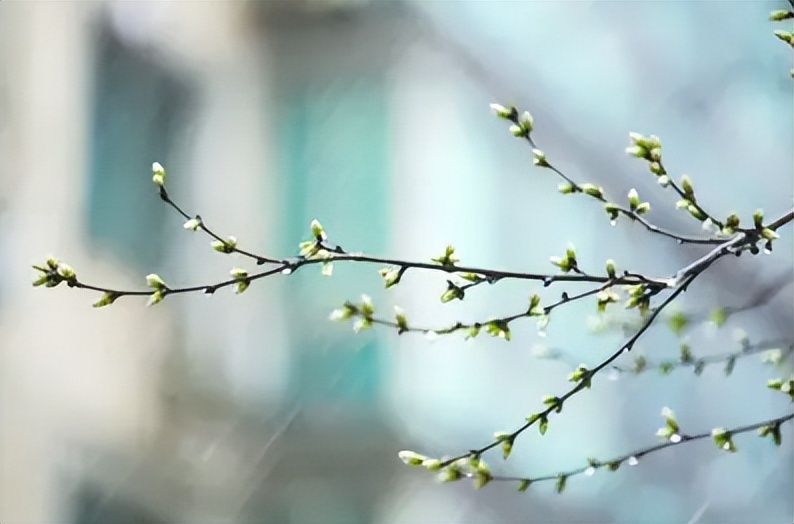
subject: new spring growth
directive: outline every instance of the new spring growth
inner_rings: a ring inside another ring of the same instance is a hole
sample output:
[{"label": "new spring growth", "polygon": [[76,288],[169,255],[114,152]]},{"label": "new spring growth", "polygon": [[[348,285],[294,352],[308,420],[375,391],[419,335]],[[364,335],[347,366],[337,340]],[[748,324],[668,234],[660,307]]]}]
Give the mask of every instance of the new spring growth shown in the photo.
[{"label": "new spring growth", "polygon": [[495,113],[499,118],[506,119],[513,119],[517,115],[517,111],[515,107],[508,108],[497,103],[493,103],[489,106]]},{"label": "new spring growth", "polygon": [[740,224],[740,218],[735,212],[726,218],[722,232],[724,234],[729,235],[733,234]]},{"label": "new spring growth", "polygon": [[511,453],[515,437],[513,434],[501,431],[496,431],[493,436],[496,441],[500,442],[500,446],[502,450],[504,459],[507,459]]},{"label": "new spring growth", "polygon": [[438,257],[432,258],[431,260],[443,266],[453,266],[461,260],[454,256],[455,249],[452,245],[448,245],[445,249],[444,254]]},{"label": "new spring growth", "polygon": [[148,274],[146,278],[147,285],[155,290],[155,291],[151,294],[146,306],[151,306],[160,303],[165,297],[168,288],[163,279],[156,274]]},{"label": "new spring growth", "polygon": [[794,18],[794,12],[789,11],[783,9],[779,10],[775,10],[770,13],[769,20],[774,22],[787,20],[788,19]]},{"label": "new spring growth", "polygon": [[[532,149],[533,157],[533,164],[540,167],[548,167],[549,165],[548,161],[547,161],[545,153],[542,150],[535,148]],[[561,192],[566,193],[562,190],[561,188]],[[566,192],[570,192],[573,190],[571,190]]]},{"label": "new spring growth", "polygon": [[529,307],[527,313],[530,316],[543,316],[545,313],[544,308],[540,307],[541,298],[538,294],[533,294],[530,298],[530,302]]},{"label": "new spring growth", "polygon": [[394,308],[395,315],[395,319],[398,329],[398,334],[401,334],[409,330],[406,316],[404,310],[400,307],[395,305]]},{"label": "new spring growth", "polygon": [[587,388],[591,388],[591,381],[592,375],[589,369],[583,364],[579,364],[579,365],[568,377],[569,382],[583,382],[583,386]]},{"label": "new spring growth", "polygon": [[153,175],[152,179],[153,183],[159,187],[163,187],[165,183],[166,172],[162,165],[158,162],[154,162],[152,165],[152,169]]},{"label": "new spring growth", "polygon": [[627,153],[638,158],[642,158],[652,162],[658,162],[661,158],[661,143],[659,138],[655,135],[645,136],[632,131],[629,135],[632,145],[626,148]]},{"label": "new spring growth", "polygon": [[573,269],[576,269],[577,265],[575,250],[573,244],[569,244],[564,257],[554,256],[550,257],[550,262],[556,266],[560,268],[563,273],[567,273]]},{"label": "new spring growth", "polygon": [[34,287],[44,285],[47,287],[54,287],[65,281],[68,283],[76,282],[77,277],[74,269],[69,265],[50,255],[45,262],[46,267],[34,265],[32,267],[41,273],[32,283]]},{"label": "new spring growth", "polygon": [[681,441],[680,429],[673,411],[669,407],[665,406],[662,410],[661,414],[665,421],[665,427],[658,429],[656,434],[661,438],[676,443]]},{"label": "new spring growth", "polygon": [[525,138],[529,136],[534,126],[534,119],[528,111],[524,111],[518,119],[517,123],[510,126],[509,131],[515,136]]},{"label": "new spring growth", "polygon": [[726,429],[721,427],[718,427],[713,429],[711,433],[713,440],[717,447],[725,451],[732,452],[736,452],[737,449],[733,441],[732,436]]},{"label": "new spring growth", "polygon": [[774,30],[773,32],[776,37],[794,47],[794,33],[788,31],[782,30]]},{"label": "new spring growth", "polygon": [[636,189],[632,188],[628,194],[628,199],[631,211],[635,212],[636,214],[641,215],[650,211],[650,204],[647,202],[642,202],[640,201],[638,193]]},{"label": "new spring growth", "polygon": [[116,293],[112,292],[105,292],[102,297],[92,304],[93,307],[97,308],[106,306],[112,304],[120,296]]},{"label": "new spring growth", "polygon": [[397,284],[401,277],[400,268],[395,266],[390,266],[379,269],[379,273],[384,281],[385,288],[389,288]]},{"label": "new spring growth", "polygon": [[227,254],[234,252],[236,248],[237,244],[237,240],[235,236],[230,236],[224,240],[215,240],[211,242],[211,247],[216,251]]},{"label": "new spring growth", "polygon": [[183,224],[183,228],[189,230],[193,231],[197,231],[202,224],[200,217],[196,216],[195,218],[190,219]]},{"label": "new spring growth", "polygon": [[603,198],[603,188],[590,183],[585,183],[580,185],[580,189],[585,193],[593,197],[598,198]]},{"label": "new spring growth", "polygon": [[447,282],[448,286],[446,291],[442,295],[440,299],[442,303],[446,303],[456,299],[463,300],[465,293],[464,289],[463,289],[452,282],[453,281],[448,280]]},{"label": "new spring growth", "polygon": [[237,281],[236,292],[238,294],[242,293],[249,287],[250,283],[249,275],[247,271],[241,268],[234,268],[230,270],[230,275]]},{"label": "new spring growth", "polygon": [[327,239],[327,235],[322,225],[318,220],[315,219],[311,221],[310,227],[312,235],[317,242],[322,242]]}]

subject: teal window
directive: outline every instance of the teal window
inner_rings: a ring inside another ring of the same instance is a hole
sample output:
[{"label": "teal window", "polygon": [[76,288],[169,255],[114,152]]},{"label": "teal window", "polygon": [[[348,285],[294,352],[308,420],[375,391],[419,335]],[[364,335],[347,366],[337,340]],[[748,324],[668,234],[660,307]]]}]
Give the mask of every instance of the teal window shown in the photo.
[{"label": "teal window", "polygon": [[146,270],[152,270],[162,258],[164,240],[161,233],[167,210],[157,197],[155,188],[151,183],[151,163],[158,160],[168,168],[180,121],[184,115],[187,89],[176,81],[163,67],[149,59],[139,51],[128,47],[111,35],[105,35],[99,42],[95,65],[89,150],[88,225],[91,237],[126,261]]},{"label": "teal window", "polygon": [[[388,208],[387,191],[389,185],[387,119],[385,92],[381,78],[358,77],[349,81],[320,82],[285,90],[277,123],[280,157],[280,180],[282,199],[282,247],[288,253],[297,253],[297,241],[306,238],[311,220],[317,218],[343,248],[355,251],[382,252],[386,245]],[[375,268],[338,268],[331,280],[320,275],[317,267],[302,269],[300,275],[286,281],[290,338],[293,342],[290,382],[292,397],[304,402],[347,400],[366,404],[377,399],[380,379],[381,349],[376,336],[371,333],[355,335],[351,332],[330,342],[317,333],[328,331],[329,325],[306,330],[299,328],[309,318],[326,318],[331,309],[311,309],[316,293],[322,296],[324,289],[346,289],[348,299],[356,299],[364,289],[361,279],[365,271],[378,277]]]}]

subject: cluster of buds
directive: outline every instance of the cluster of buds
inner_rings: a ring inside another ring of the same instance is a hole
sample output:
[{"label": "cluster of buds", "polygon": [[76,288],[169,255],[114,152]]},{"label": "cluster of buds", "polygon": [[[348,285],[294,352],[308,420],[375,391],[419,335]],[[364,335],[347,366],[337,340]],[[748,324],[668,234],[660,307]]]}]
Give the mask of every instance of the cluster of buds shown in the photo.
[{"label": "cluster of buds", "polygon": [[76,274],[73,268],[67,264],[58,260],[53,256],[49,256],[46,261],[44,266],[34,265],[32,267],[41,273],[34,281],[32,285],[37,287],[43,285],[47,287],[54,287],[65,281],[68,284],[72,285],[77,282]]},{"label": "cluster of buds", "polygon": [[417,467],[423,467],[430,471],[437,471],[439,480],[443,482],[449,482],[459,480],[465,477],[473,479],[475,488],[478,489],[483,487],[493,479],[489,465],[477,454],[473,454],[467,457],[458,459],[451,463],[445,465],[443,461],[437,458],[431,458],[409,450],[403,450],[398,453],[398,457],[407,465]]}]

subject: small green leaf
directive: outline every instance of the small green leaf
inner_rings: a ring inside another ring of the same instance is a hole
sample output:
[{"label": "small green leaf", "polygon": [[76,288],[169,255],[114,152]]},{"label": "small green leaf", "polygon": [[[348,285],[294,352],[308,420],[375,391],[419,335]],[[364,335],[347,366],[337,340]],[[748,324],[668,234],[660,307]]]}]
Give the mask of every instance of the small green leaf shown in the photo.
[{"label": "small green leaf", "polygon": [[540,419],[538,428],[540,434],[544,436],[547,431],[548,427],[548,418],[544,415],[540,417]]},{"label": "small green leaf", "polygon": [[562,493],[564,490],[566,486],[568,476],[563,474],[558,476],[557,479],[555,486],[555,489],[557,493]]},{"label": "small green leaf", "polygon": [[689,323],[690,322],[689,317],[684,313],[679,311],[674,313],[669,317],[668,321],[668,325],[671,330],[675,335],[680,336]]}]

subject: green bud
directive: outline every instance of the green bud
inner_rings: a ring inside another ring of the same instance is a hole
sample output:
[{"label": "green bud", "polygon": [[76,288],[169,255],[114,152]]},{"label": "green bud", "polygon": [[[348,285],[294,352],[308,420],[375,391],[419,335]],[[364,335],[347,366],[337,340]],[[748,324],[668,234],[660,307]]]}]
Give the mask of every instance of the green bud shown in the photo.
[{"label": "green bud", "polygon": [[568,194],[576,192],[576,188],[573,184],[565,182],[563,183],[558,184],[558,191],[562,194]]},{"label": "green bud", "polygon": [[353,304],[347,301],[342,308],[339,308],[332,311],[329,316],[329,320],[336,321],[343,321],[348,319],[358,314],[358,308]]},{"label": "green bud", "polygon": [[529,316],[537,316],[543,314],[543,310],[539,306],[541,299],[539,295],[533,294],[530,298],[530,302],[528,312]]},{"label": "green bud", "polygon": [[195,231],[200,227],[202,223],[199,217],[190,219],[183,224],[183,228],[190,230]]},{"label": "green bud", "polygon": [[630,205],[631,210],[635,210],[638,205],[640,204],[640,200],[636,189],[632,188],[628,193],[628,201]]},{"label": "green bud", "polygon": [[67,281],[76,279],[76,274],[73,268],[67,264],[59,261],[56,271],[58,275],[62,278]]},{"label": "green bud", "polygon": [[533,154],[533,164],[540,167],[547,167],[550,165],[547,161],[545,153],[541,150],[536,148],[532,150]]},{"label": "green bud", "polygon": [[606,306],[611,303],[618,303],[620,300],[620,296],[615,292],[610,289],[612,288],[608,288],[601,291],[596,295],[597,301],[597,308],[598,312],[603,312],[606,310]]},{"label": "green bud", "polygon": [[445,249],[445,254],[439,257],[433,258],[431,260],[443,266],[454,266],[460,259],[453,256],[455,251],[455,247],[448,245]]},{"label": "green bud", "polygon": [[647,149],[638,145],[626,147],[625,152],[630,155],[639,158],[646,158],[650,155]]},{"label": "green bud", "polygon": [[768,228],[765,228],[761,230],[761,235],[764,239],[768,240],[772,240],[780,238],[779,234],[778,234],[774,231]]},{"label": "green bud", "polygon": [[732,439],[732,435],[724,428],[719,427],[713,429],[711,433],[713,440],[717,447],[725,451],[732,452],[736,452],[737,449]]},{"label": "green bud", "polygon": [[501,338],[509,342],[511,338],[511,333],[507,322],[503,320],[491,320],[485,324],[486,330],[490,335],[499,338]]},{"label": "green bud", "polygon": [[682,189],[687,198],[688,199],[694,201],[694,187],[691,179],[688,175],[684,174],[681,178],[681,183]]},{"label": "green bud", "polygon": [[568,379],[571,382],[577,382],[585,380],[585,386],[590,388],[590,371],[584,364],[580,364],[573,372],[569,374]]},{"label": "green bud", "polygon": [[167,287],[166,283],[156,274],[148,274],[146,278],[147,285],[152,288],[154,288],[158,290],[162,289],[166,289]]},{"label": "green bud", "polygon": [[471,282],[479,282],[485,279],[486,278],[481,275],[477,274],[477,273],[466,272],[464,273],[458,273],[458,277],[459,276],[464,279]]},{"label": "green bud", "polygon": [[576,264],[576,257],[575,246],[571,243],[569,243],[567,248],[566,251],[566,257],[573,266],[577,265]]},{"label": "green bud", "polygon": [[228,254],[234,252],[237,244],[237,240],[234,236],[230,236],[225,240],[216,240],[211,242],[211,247],[215,250],[219,252]]},{"label": "green bud", "polygon": [[788,31],[780,30],[774,30],[773,33],[776,37],[785,42],[793,46],[794,46],[794,34]]},{"label": "green bud", "polygon": [[519,119],[519,125],[524,129],[525,129],[527,134],[531,133],[533,129],[534,125],[534,120],[532,116],[528,111],[524,111],[521,115]]},{"label": "green bud", "polygon": [[598,198],[603,198],[603,189],[600,187],[589,183],[585,183],[580,185],[581,190],[585,193],[593,197]]},{"label": "green bud", "polygon": [[428,457],[409,450],[403,450],[398,453],[398,457],[406,464],[412,466],[417,466],[422,465],[424,461],[428,459]]},{"label": "green bud", "polygon": [[566,258],[555,256],[550,256],[550,262],[554,265],[560,268],[564,273],[568,273],[571,269],[570,261]]},{"label": "green bud", "polygon": [[635,132],[629,133],[630,138],[635,144],[645,148],[649,150],[656,148],[661,148],[661,143],[659,137],[653,135],[647,136],[647,137]]},{"label": "green bud", "polygon": [[152,165],[152,169],[153,175],[152,179],[153,183],[159,187],[163,187],[165,183],[166,172],[162,165],[158,162],[154,162]]},{"label": "green bud", "polygon": [[164,299],[165,295],[165,290],[162,288],[158,289],[151,294],[149,299],[146,305],[149,306],[155,305],[159,303]]},{"label": "green bud", "polygon": [[397,284],[401,277],[400,268],[391,266],[379,269],[379,273],[384,281],[385,288],[389,288]]},{"label": "green bud", "polygon": [[548,419],[545,415],[540,417],[539,422],[538,429],[540,434],[543,435],[547,432],[549,423]]},{"label": "green bud", "polygon": [[518,488],[517,488],[519,492],[525,492],[529,488],[531,484],[531,480],[529,479],[521,479],[518,484]]},{"label": "green bud", "polygon": [[326,240],[327,236],[323,227],[319,221],[315,219],[313,219],[310,224],[311,233],[314,238],[319,242]]},{"label": "green bud", "polygon": [[497,103],[491,103],[490,107],[495,113],[499,118],[506,119],[510,119],[513,114],[517,112],[514,107],[508,108]]},{"label": "green bud", "polygon": [[456,299],[462,300],[465,295],[465,291],[450,281],[447,281],[448,287],[446,291],[442,294],[441,298],[441,302],[446,303]]},{"label": "green bud", "polygon": [[440,481],[445,482],[450,482],[454,481],[459,480],[464,476],[462,472],[458,466],[454,465],[450,465],[442,470],[441,471],[438,477]]},{"label": "green bud", "polygon": [[616,268],[614,260],[610,259],[609,258],[606,262],[606,272],[609,278],[611,279],[615,279],[616,277]]},{"label": "green bud", "polygon": [[370,317],[374,314],[375,310],[370,297],[366,294],[362,294],[361,297],[360,311],[362,315],[366,317]]},{"label": "green bud", "polygon": [[524,128],[518,125],[512,124],[514,125],[509,126],[509,130],[513,136],[518,137],[527,137],[528,135],[528,131]]},{"label": "green bud", "polygon": [[[661,165],[658,161],[653,161],[649,163],[649,170],[654,174],[660,177],[664,176],[664,171]],[[657,180],[658,183],[664,186],[670,182],[668,178],[664,184],[661,180]]]},{"label": "green bud", "polygon": [[403,310],[401,307],[395,305],[394,308],[395,314],[395,318],[398,329],[398,335],[409,330],[407,319]]},{"label": "green bud", "polygon": [[794,18],[794,13],[783,9],[777,10],[771,12],[769,16],[769,21],[783,21],[789,19]]},{"label": "green bud", "polygon": [[764,212],[763,209],[758,208],[753,214],[753,219],[755,228],[759,229],[762,228],[764,216]]},{"label": "green bud", "polygon": [[[311,258],[315,256],[320,250],[320,248],[316,241],[307,241],[309,240],[300,242],[299,246],[300,252],[300,256],[307,258]],[[213,248],[215,245],[213,242]]]},{"label": "green bud", "polygon": [[120,296],[116,293],[112,292],[105,292],[100,299],[93,303],[93,307],[97,308],[106,306],[111,304]]},{"label": "green bud", "polygon": [[609,216],[612,221],[617,220],[620,212],[620,207],[612,202],[608,202],[604,204],[604,208],[606,212]]},{"label": "green bud", "polygon": [[638,205],[635,210],[636,214],[641,215],[642,215],[650,211],[650,204],[647,202],[643,202]]}]

